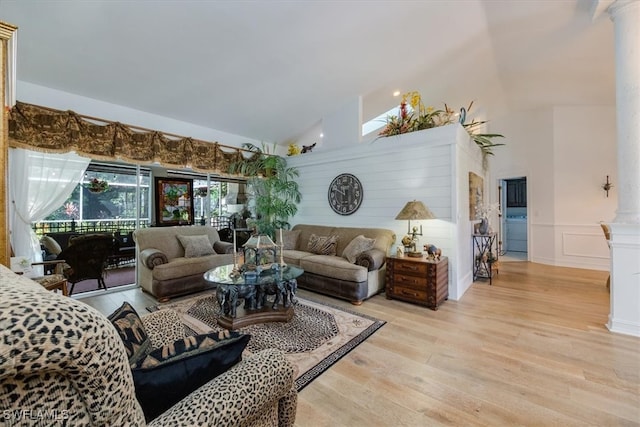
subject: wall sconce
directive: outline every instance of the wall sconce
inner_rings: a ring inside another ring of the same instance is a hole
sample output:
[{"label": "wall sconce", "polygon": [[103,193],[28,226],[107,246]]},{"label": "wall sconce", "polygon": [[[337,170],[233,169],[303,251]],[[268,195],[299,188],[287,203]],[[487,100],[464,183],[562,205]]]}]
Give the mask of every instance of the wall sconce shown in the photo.
[{"label": "wall sconce", "polygon": [[606,179],[606,183],[602,185],[602,189],[606,192],[606,196],[607,198],[609,194],[609,190],[613,187],[613,184],[609,181],[609,177],[607,174]]}]

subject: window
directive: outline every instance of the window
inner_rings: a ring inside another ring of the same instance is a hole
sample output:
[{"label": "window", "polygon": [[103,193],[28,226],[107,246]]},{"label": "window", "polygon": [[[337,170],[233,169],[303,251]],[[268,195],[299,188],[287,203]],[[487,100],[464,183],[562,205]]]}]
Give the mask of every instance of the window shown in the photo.
[{"label": "window", "polygon": [[[86,171],[82,183],[78,185],[63,205],[42,221],[32,225],[38,236],[46,233],[72,231],[82,232],[105,231],[128,231],[152,225],[153,193],[152,169],[122,164],[96,162],[92,161]],[[186,171],[174,170],[167,171],[161,170],[169,175],[193,180],[194,198],[194,219],[196,224],[210,224],[217,228],[227,227],[230,223],[230,218],[246,201],[244,181],[224,178]]]},{"label": "window", "polygon": [[[41,222],[34,225],[37,234],[55,231],[107,231],[130,230],[143,226],[148,226],[150,222],[150,169],[144,168],[138,169],[134,166],[92,162],[86,170],[83,181],[77,186],[64,204]],[[139,199],[136,198],[139,190]]]},{"label": "window", "polygon": [[[387,118],[390,116],[399,116],[399,105],[393,108],[369,121],[364,123],[362,126],[362,136],[367,135],[384,127],[387,123]],[[411,111],[411,107],[408,105],[409,111]]]}]

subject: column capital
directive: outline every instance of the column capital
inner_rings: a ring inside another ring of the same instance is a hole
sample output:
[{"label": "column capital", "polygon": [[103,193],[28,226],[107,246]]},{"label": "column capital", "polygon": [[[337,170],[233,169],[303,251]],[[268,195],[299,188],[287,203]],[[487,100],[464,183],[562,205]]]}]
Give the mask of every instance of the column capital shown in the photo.
[{"label": "column capital", "polygon": [[0,39],[7,40],[11,39],[14,35],[18,28],[17,26],[1,21],[0,22]]},{"label": "column capital", "polygon": [[[624,12],[631,10],[636,10],[640,13],[640,0],[615,0],[606,8],[607,12],[613,21],[619,13]],[[598,3],[602,3],[600,0]]]}]

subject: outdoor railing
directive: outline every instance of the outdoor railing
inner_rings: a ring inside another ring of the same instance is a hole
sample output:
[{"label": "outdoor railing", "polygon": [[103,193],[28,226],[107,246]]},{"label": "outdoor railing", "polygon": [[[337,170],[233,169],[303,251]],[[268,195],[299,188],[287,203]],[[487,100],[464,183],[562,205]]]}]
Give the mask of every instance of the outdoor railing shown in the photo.
[{"label": "outdoor railing", "polygon": [[[95,220],[77,221],[73,220],[45,221],[41,221],[33,224],[32,227],[38,237],[42,236],[49,233],[68,232],[84,233],[103,232],[128,232],[136,229],[136,220],[122,220],[115,219],[111,220]],[[144,228],[149,227],[149,219],[140,219],[138,228]]]},{"label": "outdoor railing", "polygon": [[[42,221],[32,224],[33,229],[39,238],[50,233],[69,232],[82,233],[105,232],[128,232],[136,229],[136,220],[122,220],[115,219],[111,220],[88,220],[82,221],[68,220]],[[214,216],[209,219],[210,225],[219,230],[223,228],[227,228],[232,226],[232,222],[231,218],[223,216]],[[140,219],[138,228],[145,228],[150,227],[150,221],[147,219]],[[200,219],[195,223],[201,224]]]}]

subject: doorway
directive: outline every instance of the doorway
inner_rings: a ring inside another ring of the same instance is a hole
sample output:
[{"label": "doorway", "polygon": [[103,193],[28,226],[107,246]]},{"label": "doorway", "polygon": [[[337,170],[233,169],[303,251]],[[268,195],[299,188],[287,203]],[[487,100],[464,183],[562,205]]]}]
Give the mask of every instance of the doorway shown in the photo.
[{"label": "doorway", "polygon": [[500,239],[501,243],[501,254],[503,258],[518,260],[528,260],[528,218],[527,195],[527,180],[525,176],[504,179],[500,181],[502,214]]}]

